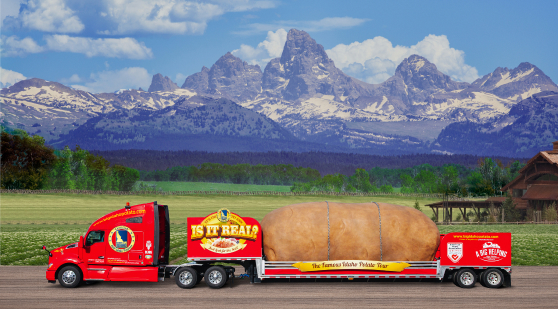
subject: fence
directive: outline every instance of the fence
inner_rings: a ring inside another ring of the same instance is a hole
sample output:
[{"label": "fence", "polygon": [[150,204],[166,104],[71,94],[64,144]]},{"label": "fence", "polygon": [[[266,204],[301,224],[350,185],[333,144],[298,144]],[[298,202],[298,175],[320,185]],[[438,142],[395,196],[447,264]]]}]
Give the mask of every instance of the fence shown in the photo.
[{"label": "fence", "polygon": [[[261,195],[284,196],[315,196],[319,195],[338,196],[391,196],[406,197],[423,198],[442,199],[444,194],[403,193],[369,192],[328,192],[324,191],[302,192],[287,192],[265,191],[251,191],[247,192],[227,191],[141,191],[107,191],[85,190],[70,190],[66,189],[44,190],[28,190],[6,189],[1,189],[0,194],[8,193],[25,194],[84,194],[92,194],[97,195],[101,194],[112,195],[192,195],[200,194],[207,195],[235,195],[250,196]],[[455,196],[448,196],[449,200],[461,201],[465,201],[468,199]]]},{"label": "fence", "polygon": [[545,224],[558,225],[558,221],[542,221],[538,222],[534,221],[521,221],[519,222],[436,222],[437,225],[496,225],[500,224],[511,225],[535,224]]}]

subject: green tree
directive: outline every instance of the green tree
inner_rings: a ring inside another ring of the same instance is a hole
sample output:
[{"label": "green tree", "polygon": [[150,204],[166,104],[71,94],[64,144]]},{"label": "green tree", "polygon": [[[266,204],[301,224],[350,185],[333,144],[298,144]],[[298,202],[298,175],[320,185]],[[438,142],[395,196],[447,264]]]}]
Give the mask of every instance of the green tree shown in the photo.
[{"label": "green tree", "polygon": [[370,184],[369,174],[363,169],[356,169],[355,173],[349,178],[349,185],[353,188],[358,192],[369,192],[373,191],[373,187],[371,183]]},{"label": "green tree", "polygon": [[37,135],[29,136],[24,130],[19,130],[9,131],[14,134],[8,133],[6,129],[2,126],[1,139],[1,155],[0,159],[1,163],[1,187],[5,189],[41,189],[48,183],[48,174],[51,166],[56,163],[57,158],[54,154],[54,150],[44,144],[44,138]]}]

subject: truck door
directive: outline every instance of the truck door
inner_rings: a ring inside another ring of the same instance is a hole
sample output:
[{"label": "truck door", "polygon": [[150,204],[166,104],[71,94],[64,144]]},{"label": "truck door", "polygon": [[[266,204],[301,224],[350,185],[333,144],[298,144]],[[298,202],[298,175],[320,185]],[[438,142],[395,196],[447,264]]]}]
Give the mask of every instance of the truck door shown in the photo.
[{"label": "truck door", "polygon": [[84,248],[84,261],[89,264],[105,264],[106,241],[105,236],[105,231],[101,230],[91,230],[86,237],[86,242]]},{"label": "truck door", "polygon": [[103,230],[92,230],[86,235],[85,244],[83,252],[83,259],[87,265],[87,273],[83,275],[85,280],[105,280],[111,267],[105,265],[106,263],[106,232]]}]

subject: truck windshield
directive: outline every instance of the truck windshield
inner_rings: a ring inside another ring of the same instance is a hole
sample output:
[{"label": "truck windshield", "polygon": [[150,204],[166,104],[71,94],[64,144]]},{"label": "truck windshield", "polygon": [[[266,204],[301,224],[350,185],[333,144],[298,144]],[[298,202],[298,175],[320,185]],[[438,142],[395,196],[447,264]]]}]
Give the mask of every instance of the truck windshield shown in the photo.
[{"label": "truck windshield", "polygon": [[104,231],[90,231],[86,239],[86,246],[89,246],[95,243],[102,242],[104,241]]}]

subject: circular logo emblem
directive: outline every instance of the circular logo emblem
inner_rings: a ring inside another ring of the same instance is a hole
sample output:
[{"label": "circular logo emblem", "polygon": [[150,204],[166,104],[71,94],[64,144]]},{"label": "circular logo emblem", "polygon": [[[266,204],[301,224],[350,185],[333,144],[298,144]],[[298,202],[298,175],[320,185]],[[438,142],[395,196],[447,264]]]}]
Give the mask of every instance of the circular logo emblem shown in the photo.
[{"label": "circular logo emblem", "polygon": [[219,221],[225,223],[229,221],[231,216],[229,209],[223,208],[217,212],[217,217]]},{"label": "circular logo emblem", "polygon": [[129,251],[133,246],[135,242],[135,236],[132,230],[125,226],[118,226],[111,230],[109,237],[109,242],[110,246],[114,251],[123,253]]}]

